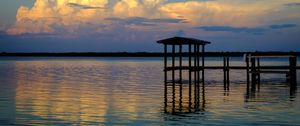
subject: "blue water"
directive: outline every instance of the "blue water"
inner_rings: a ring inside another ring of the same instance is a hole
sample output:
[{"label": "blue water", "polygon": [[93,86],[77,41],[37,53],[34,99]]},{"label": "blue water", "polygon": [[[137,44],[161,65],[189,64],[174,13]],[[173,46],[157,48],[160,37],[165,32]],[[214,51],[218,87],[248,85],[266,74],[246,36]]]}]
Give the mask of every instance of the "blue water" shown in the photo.
[{"label": "blue water", "polygon": [[[207,70],[205,74],[205,79],[206,83],[204,92],[201,97],[201,110],[196,112],[188,113],[173,113],[164,111],[164,75],[162,69],[163,63],[161,58],[95,58],[37,57],[30,58],[18,57],[2,57],[0,60],[0,125],[114,125],[226,125],[300,125],[300,105],[299,91],[290,96],[290,91],[284,75],[268,74],[262,76],[262,83],[259,91],[254,92],[251,96],[248,96],[246,90],[246,72],[241,70],[234,70],[230,71],[230,91],[223,90],[223,71],[219,70]],[[208,58],[206,65],[222,65],[221,58]],[[285,64],[284,60],[266,60],[262,63],[267,65],[274,64]],[[234,65],[245,65],[241,58],[235,58],[231,64]],[[184,102],[185,104],[187,95],[184,91]],[[167,110],[171,109],[169,104]]]}]

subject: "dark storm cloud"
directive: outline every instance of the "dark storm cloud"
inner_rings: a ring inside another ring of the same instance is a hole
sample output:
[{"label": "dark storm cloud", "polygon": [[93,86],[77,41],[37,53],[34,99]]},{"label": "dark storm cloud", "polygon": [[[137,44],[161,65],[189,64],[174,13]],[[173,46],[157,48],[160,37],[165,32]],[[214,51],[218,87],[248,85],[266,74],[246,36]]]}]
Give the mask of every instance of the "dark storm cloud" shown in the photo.
[{"label": "dark storm cloud", "polygon": [[81,8],[84,9],[105,9],[103,7],[99,7],[84,5],[76,3],[68,3],[68,6]]},{"label": "dark storm cloud", "polygon": [[177,31],[175,35],[178,36],[185,36],[186,35],[185,31],[181,30]]},{"label": "dark storm cloud", "polygon": [[156,26],[161,23],[186,23],[186,19],[170,19],[166,18],[158,19],[150,19],[141,17],[137,17],[121,18],[116,18],[112,17],[110,18],[106,18],[106,20],[114,21],[117,22],[128,25],[133,25],[150,26]]},{"label": "dark storm cloud", "polygon": [[287,6],[300,6],[300,3],[287,3],[289,4],[284,4]]},{"label": "dark storm cloud", "polygon": [[274,29],[281,29],[290,28],[297,27],[297,25],[295,24],[273,24],[275,25],[270,25],[269,28]]},{"label": "dark storm cloud", "polygon": [[221,31],[226,32],[240,33],[244,32],[245,33],[250,33],[257,34],[262,33],[267,30],[263,29],[264,28],[253,28],[243,27],[239,27],[223,26],[199,26],[201,27],[197,27],[195,28],[200,29],[206,31],[221,32]]}]

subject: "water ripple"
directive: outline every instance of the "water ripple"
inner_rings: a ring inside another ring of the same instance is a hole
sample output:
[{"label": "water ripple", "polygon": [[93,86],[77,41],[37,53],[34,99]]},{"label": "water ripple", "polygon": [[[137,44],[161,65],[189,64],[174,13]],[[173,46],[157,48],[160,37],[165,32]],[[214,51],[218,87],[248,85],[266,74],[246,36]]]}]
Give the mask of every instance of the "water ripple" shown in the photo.
[{"label": "water ripple", "polygon": [[[223,89],[223,71],[216,70],[206,71],[205,103],[203,103],[203,110],[198,112],[188,113],[163,113],[163,79],[162,64],[160,60],[103,60],[99,59],[75,60],[63,60],[35,60],[23,61],[16,60],[0,62],[0,125],[8,125],[12,124],[21,125],[123,125],[299,125],[300,121],[296,119],[300,114],[298,91],[293,98],[290,97],[288,85],[284,83],[284,77],[276,75],[263,75],[260,91],[250,96],[246,95],[245,71],[230,71],[231,85],[229,92]],[[215,59],[206,63],[209,64],[219,64]],[[241,65],[241,61],[235,61],[234,64]],[[187,105],[189,101],[183,101],[183,104]],[[184,87],[185,93],[188,87]],[[185,78],[188,73],[184,73]]]}]

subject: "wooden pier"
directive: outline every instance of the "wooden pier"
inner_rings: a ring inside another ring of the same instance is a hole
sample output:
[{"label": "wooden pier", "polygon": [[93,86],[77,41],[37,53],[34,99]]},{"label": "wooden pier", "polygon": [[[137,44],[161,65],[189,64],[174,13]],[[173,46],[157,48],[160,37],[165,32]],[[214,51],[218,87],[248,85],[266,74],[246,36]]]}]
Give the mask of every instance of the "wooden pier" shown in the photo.
[{"label": "wooden pier", "polygon": [[[299,66],[297,66],[297,56],[293,53],[286,53],[282,54],[274,53],[257,53],[257,52],[245,54],[245,66],[234,66],[230,65],[230,56],[225,54],[221,56],[223,59],[223,66],[205,66],[205,45],[210,44],[210,42],[191,38],[175,37],[157,41],[157,43],[164,45],[164,106],[166,112],[191,112],[198,111],[204,108],[205,104],[205,97],[204,93],[205,87],[205,77],[204,70],[223,70],[224,78],[224,90],[229,90],[230,84],[230,70],[245,70],[247,77],[246,83],[247,85],[247,95],[250,91],[255,93],[256,88],[260,86],[261,74],[285,74],[288,81],[290,85],[290,93],[294,92],[297,88],[297,69],[299,69]],[[288,58],[289,64],[290,65],[282,66],[273,65],[273,66],[261,64],[261,59],[265,58]],[[188,65],[183,65],[183,58],[188,56]],[[183,72],[187,72],[187,76],[183,77]],[[183,93],[186,89],[187,94]],[[200,98],[200,95],[202,88],[202,94]],[[188,97],[184,97],[185,94]],[[202,104],[200,105],[200,99]]]},{"label": "wooden pier", "polygon": [[[261,74],[285,74],[286,76],[286,81],[289,83],[290,87],[290,93],[293,93],[297,88],[297,68],[300,69],[297,66],[297,56],[293,53],[282,55],[270,54],[252,53],[246,55],[247,83],[247,91],[249,91],[250,87],[252,92],[254,92],[258,87],[258,90],[261,82]],[[265,58],[286,58],[289,63],[288,64],[290,65],[286,66],[267,66],[263,64],[261,64],[261,60]],[[250,85],[250,77],[251,79],[251,87]]]},{"label": "wooden pier", "polygon": [[[187,111],[191,113],[192,109],[196,112],[199,108],[200,103],[199,98],[200,100],[200,82],[204,87],[204,64],[205,60],[204,55],[198,55],[200,54],[204,54],[205,50],[205,45],[211,42],[190,38],[174,37],[166,39],[157,41],[159,43],[164,45],[164,74],[165,72],[164,79],[165,84],[164,97],[165,109],[167,112],[168,104],[168,86],[172,86],[172,112],[175,112],[177,110],[181,112],[186,111],[182,109],[187,107]],[[183,85],[184,83],[183,74],[184,70],[188,72],[188,103],[186,107],[184,106],[183,101],[186,101],[183,98]],[[188,66],[183,66],[183,53],[188,52]],[[179,106],[174,103],[177,103],[176,98],[176,89],[179,85],[179,102],[178,100]],[[171,46],[171,55],[168,55],[168,46]],[[171,57],[171,66],[168,66],[169,56]],[[171,72],[171,80],[168,80],[168,72]],[[174,78],[176,73],[178,73],[178,79]],[[177,62],[178,65],[174,65],[176,64],[176,58],[179,59]],[[175,50],[177,46],[177,51]],[[192,108],[192,103],[194,106]],[[183,47],[187,47],[186,49]],[[171,85],[168,84],[171,83]]]}]

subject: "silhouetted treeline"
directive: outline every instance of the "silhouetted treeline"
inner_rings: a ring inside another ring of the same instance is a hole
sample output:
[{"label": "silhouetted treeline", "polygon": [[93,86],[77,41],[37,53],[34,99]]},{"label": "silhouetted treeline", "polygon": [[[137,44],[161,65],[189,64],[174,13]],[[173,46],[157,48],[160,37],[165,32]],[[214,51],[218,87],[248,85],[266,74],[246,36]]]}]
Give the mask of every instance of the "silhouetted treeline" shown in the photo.
[{"label": "silhouetted treeline", "polygon": [[[57,53],[10,53],[2,52],[1,54],[0,52],[0,56],[4,57],[5,56],[25,57],[163,57],[164,55],[164,53],[156,52],[77,52]],[[206,51],[205,56],[212,57],[226,56],[235,57],[242,57],[243,55],[247,53],[258,54],[262,54],[266,55],[271,54],[282,55],[291,54],[295,55],[300,56],[300,52],[207,52]],[[184,53],[181,55],[185,56],[188,56],[188,53]],[[168,55],[171,55],[171,53],[168,53]]]}]

